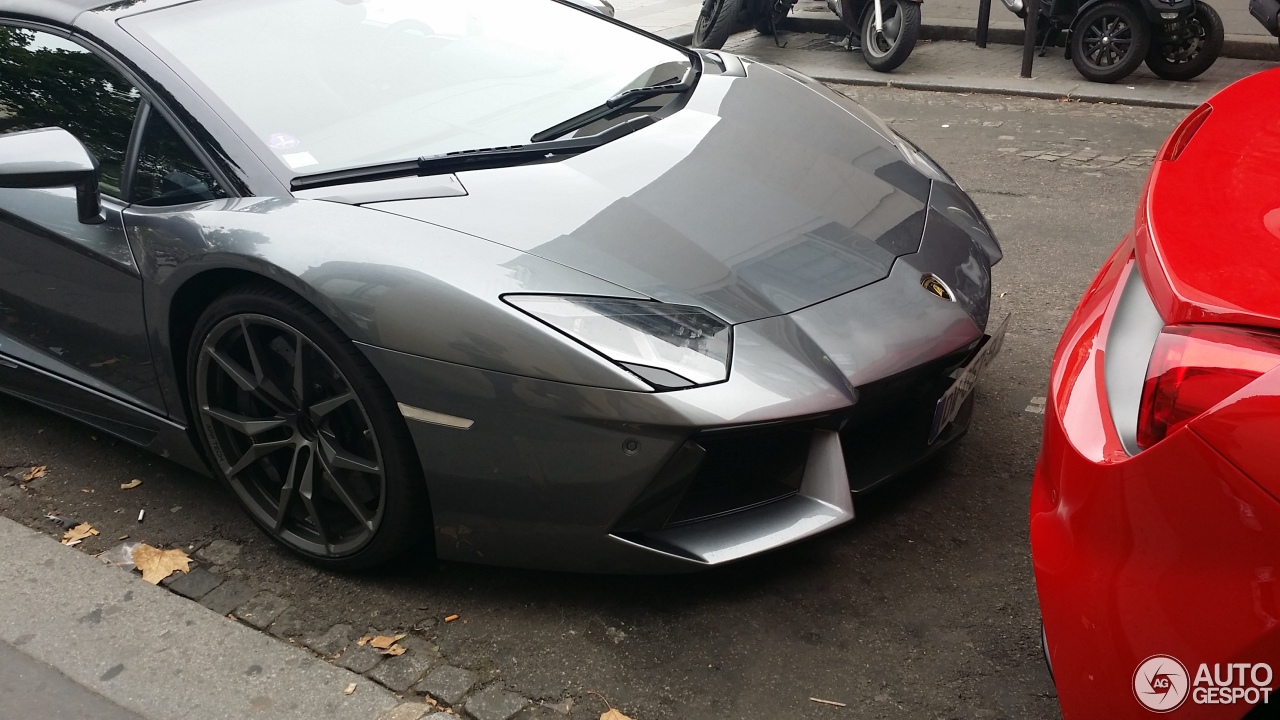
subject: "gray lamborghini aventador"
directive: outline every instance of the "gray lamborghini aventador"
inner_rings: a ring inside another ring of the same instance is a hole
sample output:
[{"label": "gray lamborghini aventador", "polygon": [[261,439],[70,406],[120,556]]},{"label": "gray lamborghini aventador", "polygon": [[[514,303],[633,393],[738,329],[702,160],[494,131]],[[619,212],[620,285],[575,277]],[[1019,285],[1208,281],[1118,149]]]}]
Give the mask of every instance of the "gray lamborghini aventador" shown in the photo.
[{"label": "gray lamborghini aventador", "polygon": [[855,103],[792,71],[719,52],[694,52],[561,0],[0,0],[0,390],[65,414],[221,480],[268,535],[310,560],[336,568],[365,567],[427,544],[443,559],[584,571],[667,572],[714,566],[796,541],[853,520],[856,496],[953,442],[968,427],[974,381],[999,348],[1000,331],[987,334],[991,268],[1001,251],[975,204],[925,154]]}]

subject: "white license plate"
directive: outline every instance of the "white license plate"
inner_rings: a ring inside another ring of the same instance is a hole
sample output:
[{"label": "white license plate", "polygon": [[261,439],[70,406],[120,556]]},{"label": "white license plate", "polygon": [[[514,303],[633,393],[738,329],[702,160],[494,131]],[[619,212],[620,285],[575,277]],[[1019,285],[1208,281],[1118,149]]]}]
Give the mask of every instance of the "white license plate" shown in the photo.
[{"label": "white license plate", "polygon": [[1010,316],[1006,316],[996,331],[988,337],[980,348],[964,367],[959,370],[959,375],[939,400],[936,405],[928,442],[932,444],[946,427],[953,422],[976,385],[979,376],[996,357],[1001,348]]}]

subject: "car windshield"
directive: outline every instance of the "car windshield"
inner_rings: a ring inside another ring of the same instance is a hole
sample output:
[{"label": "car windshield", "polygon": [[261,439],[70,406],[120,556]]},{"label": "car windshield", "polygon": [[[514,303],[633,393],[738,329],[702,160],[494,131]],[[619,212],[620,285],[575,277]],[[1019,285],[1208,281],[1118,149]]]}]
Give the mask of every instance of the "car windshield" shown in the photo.
[{"label": "car windshield", "polygon": [[598,106],[623,90],[679,79],[691,61],[684,52],[579,9],[546,0],[204,0],[126,18],[120,24],[174,68],[221,112],[231,114],[260,145],[261,154],[276,158],[290,176],[468,150],[528,143],[534,134]]}]

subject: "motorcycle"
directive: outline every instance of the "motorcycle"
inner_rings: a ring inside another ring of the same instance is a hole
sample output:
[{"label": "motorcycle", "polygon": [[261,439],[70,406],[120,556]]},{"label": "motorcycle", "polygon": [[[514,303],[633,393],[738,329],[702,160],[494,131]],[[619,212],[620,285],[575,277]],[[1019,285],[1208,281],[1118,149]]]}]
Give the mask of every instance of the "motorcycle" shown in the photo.
[{"label": "motorcycle", "polygon": [[[1217,12],[1203,0],[1043,0],[1037,21],[1037,39],[1042,57],[1049,46],[1057,46],[1065,33],[1065,53],[1083,77],[1093,82],[1114,83],[1128,76],[1144,61],[1153,73],[1168,80],[1187,81],[1205,72],[1221,54],[1225,40],[1223,24]],[[1024,0],[1002,0],[1006,7],[1025,20],[1028,12]]]},{"label": "motorcycle", "polygon": [[[872,69],[887,73],[900,66],[910,55],[919,39],[921,28],[920,0],[827,0],[828,7],[840,18],[849,30],[848,49],[861,51],[866,62]],[[705,0],[694,30],[693,47],[719,49],[732,31],[734,25],[750,25],[764,35],[776,35],[778,27],[790,12],[797,0]]]},{"label": "motorcycle", "polygon": [[1272,34],[1280,38],[1280,0],[1250,0],[1249,7],[1250,13]]}]

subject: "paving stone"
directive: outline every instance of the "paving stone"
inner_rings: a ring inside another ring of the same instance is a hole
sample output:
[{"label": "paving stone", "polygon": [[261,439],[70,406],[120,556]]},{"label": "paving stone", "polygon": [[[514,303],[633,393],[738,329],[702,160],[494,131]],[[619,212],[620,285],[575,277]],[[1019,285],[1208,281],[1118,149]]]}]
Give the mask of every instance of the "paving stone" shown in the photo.
[{"label": "paving stone", "polygon": [[419,703],[404,703],[396,707],[379,717],[378,720],[420,720],[429,713],[436,714],[430,706]]},{"label": "paving stone", "polygon": [[239,545],[225,540],[215,540],[196,552],[196,557],[200,559],[215,565],[226,565],[235,561],[241,549]]},{"label": "paving stone", "polygon": [[1102,155],[1095,159],[1099,162],[1114,163],[1119,162],[1125,159],[1124,156]]},{"label": "paving stone", "polygon": [[236,608],[254,597],[258,592],[238,580],[226,580],[202,598],[200,604],[222,615],[230,614]]},{"label": "paving stone", "polygon": [[327,657],[332,657],[338,655],[360,635],[351,625],[341,624],[336,624],[323,633],[305,636],[302,640],[303,644],[317,654]]},{"label": "paving stone", "polygon": [[307,619],[304,613],[295,608],[291,607],[280,614],[270,626],[269,631],[272,635],[281,638],[292,638],[304,635],[307,630]]},{"label": "paving stone", "polygon": [[1029,150],[1027,151],[1023,151],[1018,153],[1019,156],[1024,157],[1036,157],[1042,154],[1044,152],[1040,150]]},{"label": "paving stone", "polygon": [[261,630],[266,628],[280,616],[289,606],[286,600],[267,592],[263,592],[239,606],[234,612],[235,616],[255,628]]},{"label": "paving stone", "polygon": [[356,673],[363,674],[372,670],[385,658],[379,651],[369,646],[352,645],[336,661],[337,665]]},{"label": "paving stone", "polygon": [[460,701],[474,686],[479,678],[475,673],[462,669],[447,665],[438,668],[430,673],[413,687],[414,691],[421,694],[427,694],[440,701],[452,706]]},{"label": "paving stone", "polygon": [[202,567],[196,567],[186,574],[180,574],[168,586],[170,590],[184,597],[194,600],[199,600],[223,583],[223,579],[219,576]]},{"label": "paving stone", "polygon": [[466,701],[465,710],[477,720],[510,720],[514,715],[527,707],[531,702],[525,698],[507,691],[498,686],[494,685],[474,695]]},{"label": "paving stone", "polygon": [[403,693],[415,684],[430,669],[434,662],[431,657],[410,652],[403,655],[388,658],[368,674],[369,678],[383,685],[396,693]]}]

